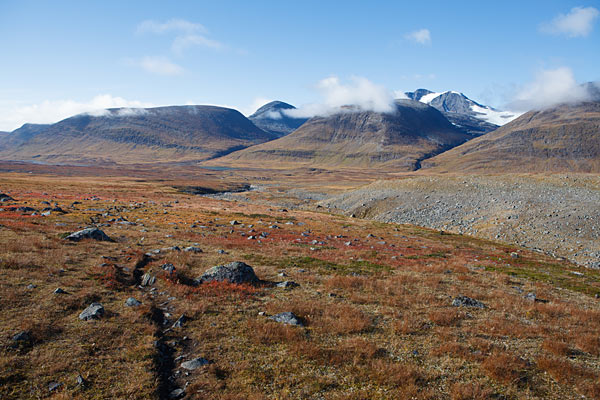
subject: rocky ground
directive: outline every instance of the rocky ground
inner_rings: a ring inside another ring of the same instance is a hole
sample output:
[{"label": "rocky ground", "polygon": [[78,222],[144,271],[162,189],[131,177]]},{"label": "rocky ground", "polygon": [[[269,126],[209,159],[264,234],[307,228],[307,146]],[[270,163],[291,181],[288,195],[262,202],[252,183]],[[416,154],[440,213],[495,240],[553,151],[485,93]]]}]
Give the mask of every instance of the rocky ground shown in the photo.
[{"label": "rocky ground", "polygon": [[385,222],[411,224],[515,244],[545,252],[556,257],[562,257],[589,267],[600,268],[600,178],[596,175],[520,175],[484,176],[469,175],[463,176],[444,175],[440,176],[415,176],[404,179],[389,181],[381,181],[320,201],[321,205],[344,213]]}]

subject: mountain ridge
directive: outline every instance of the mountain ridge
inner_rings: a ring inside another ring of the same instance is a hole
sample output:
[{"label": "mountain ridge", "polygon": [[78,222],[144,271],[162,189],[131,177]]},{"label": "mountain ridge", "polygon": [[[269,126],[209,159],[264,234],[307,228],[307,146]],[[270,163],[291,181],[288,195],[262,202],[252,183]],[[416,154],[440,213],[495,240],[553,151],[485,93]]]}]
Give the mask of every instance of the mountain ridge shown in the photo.
[{"label": "mountain ridge", "polygon": [[490,133],[472,140],[423,162],[423,168],[438,172],[581,172],[600,173],[600,101],[571,104],[563,104],[539,111],[531,111]]},{"label": "mountain ridge", "polygon": [[117,108],[107,109],[95,114],[86,113],[73,116],[48,126],[25,125],[0,141],[0,158],[6,160],[32,160],[48,162],[114,162],[119,163],[165,161],[200,161],[220,156],[229,152],[255,144],[275,139],[276,135],[263,131],[236,110],[214,106],[169,106],[143,109],[139,108]]},{"label": "mountain ridge", "polygon": [[361,167],[386,166],[408,171],[416,169],[422,159],[464,142],[471,137],[454,126],[437,110],[425,104],[411,100],[396,100],[397,111],[392,113],[382,113],[353,109],[344,109],[334,115],[313,117],[294,132],[284,137],[230,154],[221,159],[212,160],[216,163],[259,162],[276,161],[282,165],[287,163],[345,167]]}]

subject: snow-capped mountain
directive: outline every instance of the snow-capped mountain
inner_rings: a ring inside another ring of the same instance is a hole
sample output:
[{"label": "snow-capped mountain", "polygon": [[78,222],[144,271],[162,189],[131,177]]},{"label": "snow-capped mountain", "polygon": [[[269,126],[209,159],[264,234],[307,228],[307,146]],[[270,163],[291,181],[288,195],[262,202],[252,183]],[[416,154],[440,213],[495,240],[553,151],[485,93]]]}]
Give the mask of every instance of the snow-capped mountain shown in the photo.
[{"label": "snow-capped mountain", "polygon": [[454,91],[438,92],[433,92],[426,89],[419,89],[414,92],[406,92],[407,97],[429,105],[439,110],[455,125],[462,128],[471,134],[477,136],[491,131],[517,118],[520,114],[507,111],[501,111],[485,105],[480,104],[470,99],[462,93]]}]

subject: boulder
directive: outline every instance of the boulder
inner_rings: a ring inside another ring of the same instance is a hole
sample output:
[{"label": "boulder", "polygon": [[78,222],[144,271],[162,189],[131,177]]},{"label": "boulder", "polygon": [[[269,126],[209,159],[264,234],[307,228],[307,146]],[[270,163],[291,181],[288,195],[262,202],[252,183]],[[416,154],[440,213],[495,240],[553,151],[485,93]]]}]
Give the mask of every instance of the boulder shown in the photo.
[{"label": "boulder", "polygon": [[186,247],[182,250],[185,252],[200,253],[204,252],[200,248],[192,246],[188,246],[190,247]]},{"label": "boulder", "polygon": [[88,320],[95,319],[99,319],[104,313],[104,307],[99,303],[94,302],[83,311],[79,314],[79,319],[87,321]]},{"label": "boulder", "polygon": [[75,241],[77,242],[83,239],[91,239],[99,241],[106,241],[111,242],[115,241],[108,236],[100,229],[93,227],[95,228],[87,228],[73,233],[67,236],[66,239],[71,241]]},{"label": "boulder", "polygon": [[14,199],[8,195],[4,194],[5,193],[0,193],[0,202],[5,202],[14,201]]},{"label": "boulder", "polygon": [[181,367],[188,370],[194,370],[201,367],[209,364],[210,363],[207,359],[200,357],[181,363]]},{"label": "boulder", "polygon": [[252,267],[242,262],[233,262],[228,264],[216,266],[209,269],[200,277],[194,281],[198,284],[214,281],[236,283],[234,284],[249,283],[253,284],[260,282]]},{"label": "boulder", "polygon": [[126,300],[125,305],[131,307],[136,307],[142,304],[141,302],[136,299],[132,297],[130,297]]},{"label": "boulder", "polygon": [[455,298],[452,302],[452,306],[459,307],[467,307],[482,308],[486,308],[485,304],[479,301],[466,296],[460,296]]},{"label": "boulder", "polygon": [[283,288],[290,288],[297,287],[300,285],[293,281],[284,281],[279,283],[278,284],[277,282],[276,287]]},{"label": "boulder", "polygon": [[303,326],[303,324],[294,313],[290,312],[284,312],[277,314],[270,317],[268,318],[276,322],[292,325],[299,326]]}]

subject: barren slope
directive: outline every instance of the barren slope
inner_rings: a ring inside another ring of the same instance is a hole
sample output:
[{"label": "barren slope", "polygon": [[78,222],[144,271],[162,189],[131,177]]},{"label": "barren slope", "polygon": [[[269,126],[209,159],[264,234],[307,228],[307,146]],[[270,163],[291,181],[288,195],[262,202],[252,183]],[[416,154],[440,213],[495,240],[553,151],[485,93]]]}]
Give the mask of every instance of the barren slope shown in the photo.
[{"label": "barren slope", "polygon": [[423,162],[423,168],[431,168],[433,172],[491,172],[495,173],[512,172],[600,172],[600,102],[588,102],[575,105],[563,105],[544,111],[533,111],[525,114],[515,120],[492,132]]},{"label": "barren slope", "polygon": [[469,139],[469,135],[457,129],[438,111],[431,107],[412,100],[398,100],[397,111],[393,113],[379,113],[363,111],[346,111],[327,117],[314,117],[291,134],[277,140],[233,153],[210,163],[226,165],[245,163],[260,165],[271,163],[282,166],[290,164],[299,164],[330,167],[384,167],[407,171],[413,170],[419,166],[419,160],[460,144]]},{"label": "barren slope", "polygon": [[64,120],[50,126],[38,126],[44,129],[36,130],[36,126],[30,125],[15,131],[0,144],[0,160],[32,160],[50,163],[91,163],[104,162],[121,164],[178,161],[205,160],[235,150],[277,138],[274,134],[264,132],[237,111],[221,107],[207,106],[174,106],[148,109],[111,109],[100,115],[81,114]]}]

